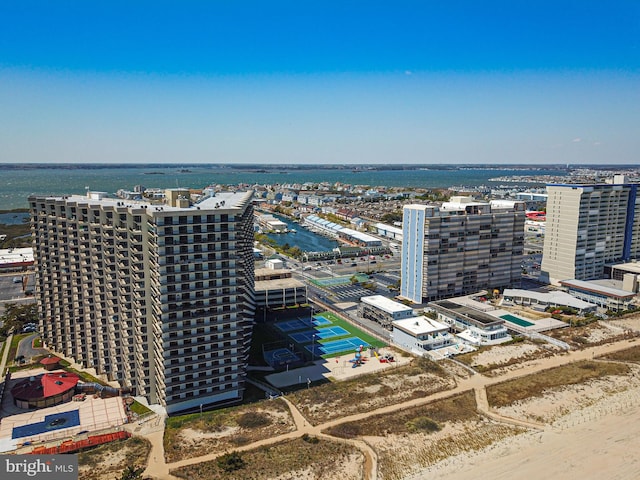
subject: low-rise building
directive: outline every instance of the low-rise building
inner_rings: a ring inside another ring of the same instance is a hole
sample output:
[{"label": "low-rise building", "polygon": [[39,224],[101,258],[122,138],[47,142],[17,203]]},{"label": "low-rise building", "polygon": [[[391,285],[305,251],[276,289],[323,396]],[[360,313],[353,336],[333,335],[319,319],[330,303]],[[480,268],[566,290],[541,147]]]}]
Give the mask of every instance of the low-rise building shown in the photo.
[{"label": "low-rise building", "polygon": [[628,310],[631,306],[636,295],[632,292],[605,286],[592,282],[573,279],[569,280],[560,281],[560,285],[571,295],[576,298],[580,299],[599,306],[599,307],[615,311]]},{"label": "low-rise building", "polygon": [[361,297],[361,302],[358,307],[358,313],[361,317],[376,321],[386,328],[392,329],[392,322],[412,317],[414,317],[414,313],[412,308],[401,303],[392,300],[386,297],[378,295]]},{"label": "low-rise building", "polygon": [[[266,311],[266,309],[290,307],[307,303],[307,287],[303,283],[296,279],[292,278],[292,274],[291,270],[280,268],[275,269],[267,267],[255,270],[255,300],[257,308]],[[258,318],[260,318],[260,313],[257,314]]]},{"label": "low-rise building", "polygon": [[0,249],[0,270],[10,271],[23,270],[33,266],[34,262],[34,254],[32,248],[11,248],[9,249]]},{"label": "low-rise building", "polygon": [[265,214],[257,216],[257,220],[259,224],[264,230],[268,231],[283,232],[287,231],[287,225],[286,223],[270,214]]},{"label": "low-rise building", "polygon": [[433,350],[454,344],[454,336],[449,333],[449,326],[432,319],[422,316],[418,316],[392,322],[392,337],[393,343],[410,350],[419,352]]},{"label": "low-rise building", "polygon": [[503,298],[504,302],[509,303],[529,306],[537,310],[544,310],[548,307],[554,307],[561,306],[573,308],[582,313],[597,310],[597,305],[577,298],[565,292],[558,291],[546,292],[542,292],[518,289],[505,289],[503,293]]},{"label": "low-rise building", "polygon": [[493,316],[465,305],[461,305],[450,300],[441,300],[427,304],[437,312],[437,320],[450,326],[454,331],[458,332],[457,336],[465,341],[474,345],[493,345],[503,343],[512,339],[508,332],[504,320]]}]

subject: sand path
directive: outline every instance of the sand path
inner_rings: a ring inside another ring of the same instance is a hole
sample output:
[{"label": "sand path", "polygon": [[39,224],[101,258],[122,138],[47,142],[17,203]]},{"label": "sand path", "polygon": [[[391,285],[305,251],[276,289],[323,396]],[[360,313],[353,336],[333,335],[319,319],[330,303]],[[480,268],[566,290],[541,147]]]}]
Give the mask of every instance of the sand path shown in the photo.
[{"label": "sand path", "polygon": [[[360,448],[365,456],[365,477],[370,480],[377,479],[377,458],[374,450],[365,441],[339,439],[320,432],[325,429],[346,422],[366,422],[371,416],[389,413],[425,404],[473,389],[481,411],[497,420],[538,429],[545,427],[535,423],[498,415],[490,410],[486,397],[485,387],[577,361],[585,360],[635,346],[640,342],[635,339],[607,344],[523,363],[517,370],[513,370],[497,377],[487,377],[477,374],[465,379],[459,380],[455,388],[437,393],[429,396],[383,407],[370,412],[351,415],[317,425],[311,425],[293,404],[284,398],[289,407],[296,426],[295,431],[249,444],[233,449],[237,451],[251,450],[255,448],[297,438],[304,434],[314,435],[336,441],[349,443]],[[163,440],[162,431],[144,435],[153,444],[149,465],[144,473],[151,479],[174,479],[168,471],[181,467],[214,460],[227,451],[221,451],[168,464],[164,462]],[[542,434],[541,441],[545,442],[545,451],[548,447],[551,453],[556,452],[550,445],[571,441],[567,436],[579,438],[581,431],[560,434],[547,428]],[[486,468],[508,472],[512,475],[515,469],[513,464],[510,469],[502,467],[503,457],[496,459],[495,467],[488,464]],[[514,463],[522,464],[522,453],[514,452]],[[549,469],[554,468],[552,455],[545,463]],[[468,472],[474,479],[478,477],[477,470]],[[455,466],[455,470],[466,467],[461,459],[460,464]],[[640,442],[640,433],[635,437],[626,439]],[[625,439],[617,439],[613,434],[611,442],[619,442]],[[447,478],[451,478],[452,471],[448,468]],[[533,477],[541,478],[534,469]],[[558,461],[562,458],[559,453],[555,453]],[[588,429],[590,425],[582,425],[583,429]],[[472,462],[469,468],[473,468],[476,462]],[[636,475],[638,465],[634,463]],[[615,478],[633,478],[623,476]]]}]

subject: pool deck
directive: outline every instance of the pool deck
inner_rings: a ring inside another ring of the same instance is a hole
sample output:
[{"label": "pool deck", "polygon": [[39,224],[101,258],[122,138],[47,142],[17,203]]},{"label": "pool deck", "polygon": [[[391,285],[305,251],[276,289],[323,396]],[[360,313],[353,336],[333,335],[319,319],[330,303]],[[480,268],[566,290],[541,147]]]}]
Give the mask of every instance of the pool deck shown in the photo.
[{"label": "pool deck", "polygon": [[[504,319],[507,325],[510,323],[518,326],[528,332],[542,332],[548,330],[566,327],[567,323],[550,317],[547,317],[535,319],[529,318],[516,312],[499,309],[497,310],[491,311],[491,315]],[[501,317],[506,315],[524,320],[532,325],[526,326],[520,325],[519,323],[511,322],[507,319]]]},{"label": "pool deck", "polygon": [[127,422],[127,418],[122,398],[118,397],[100,399],[88,394],[84,401],[70,401],[51,407],[34,410],[28,410],[20,409],[14,405],[10,390],[15,383],[23,378],[44,373],[44,369],[33,370],[16,372],[9,383],[2,407],[2,420],[0,424],[0,442],[11,439],[14,426],[21,426],[44,421],[45,416],[74,410],[79,410],[80,424],[77,426],[56,430],[15,440],[19,443],[27,441],[34,443],[59,438],[70,437],[84,431],[92,431],[121,425]]}]

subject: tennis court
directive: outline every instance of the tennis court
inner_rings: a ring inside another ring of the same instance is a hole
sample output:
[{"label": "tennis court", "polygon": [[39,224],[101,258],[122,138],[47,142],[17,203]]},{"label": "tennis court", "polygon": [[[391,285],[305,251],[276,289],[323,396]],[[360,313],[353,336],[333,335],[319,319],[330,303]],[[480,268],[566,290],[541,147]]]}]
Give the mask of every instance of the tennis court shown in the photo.
[{"label": "tennis court", "polygon": [[79,410],[68,411],[68,412],[46,415],[44,421],[14,427],[12,433],[12,439],[27,437],[31,437],[40,434],[62,429],[73,427],[80,425]]},{"label": "tennis court", "polygon": [[313,322],[312,322],[314,326],[324,326],[329,325],[333,323],[332,321],[320,315],[317,315],[313,317]]},{"label": "tennis court", "polygon": [[345,352],[353,352],[354,350],[362,345],[364,348],[368,348],[368,343],[358,337],[349,337],[349,338],[332,341],[320,344],[316,343],[306,346],[305,349],[312,353],[315,356],[327,355]]},{"label": "tennis court", "polygon": [[310,326],[309,322],[305,322],[300,319],[292,319],[294,320],[284,321],[278,322],[274,324],[280,331],[285,332],[290,332],[300,330],[308,329]]},{"label": "tennis court", "polygon": [[325,339],[349,335],[349,332],[340,326],[335,326],[333,327],[329,327],[293,333],[288,336],[294,340],[294,341],[301,344],[310,343],[314,340],[313,338],[315,334],[316,340]]},{"label": "tennis court", "polygon": [[510,322],[523,327],[529,327],[535,325],[535,324],[509,314],[505,314],[507,315],[502,315],[500,318],[504,319]]},{"label": "tennis court", "polygon": [[285,333],[292,332],[300,330],[307,329],[311,326],[324,326],[332,324],[332,321],[320,315],[316,315],[311,320],[302,318],[298,318],[286,321],[281,321],[274,324],[279,330]]}]

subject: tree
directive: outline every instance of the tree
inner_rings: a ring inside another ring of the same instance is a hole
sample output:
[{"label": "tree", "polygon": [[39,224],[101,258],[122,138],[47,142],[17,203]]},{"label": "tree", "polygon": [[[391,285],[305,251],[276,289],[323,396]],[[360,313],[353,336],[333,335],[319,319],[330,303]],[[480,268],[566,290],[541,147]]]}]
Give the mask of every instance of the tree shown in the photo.
[{"label": "tree", "polygon": [[403,215],[401,211],[399,212],[387,213],[382,216],[381,219],[382,222],[392,224],[395,222],[401,222],[403,219]]},{"label": "tree", "polygon": [[9,303],[5,305],[5,311],[1,317],[0,315],[0,321],[2,321],[2,326],[0,329],[0,336],[6,337],[8,333],[11,329],[18,330],[26,323],[37,323],[38,319],[37,306],[36,304],[19,304]]}]

